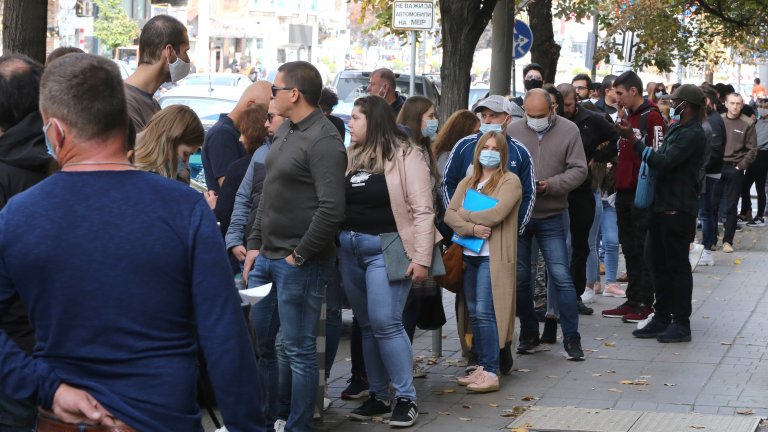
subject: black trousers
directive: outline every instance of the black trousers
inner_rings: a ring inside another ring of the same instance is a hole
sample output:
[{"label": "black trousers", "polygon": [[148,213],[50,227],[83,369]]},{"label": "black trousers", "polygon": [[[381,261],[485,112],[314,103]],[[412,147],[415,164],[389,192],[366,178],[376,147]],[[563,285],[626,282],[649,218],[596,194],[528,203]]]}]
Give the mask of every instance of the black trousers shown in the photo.
[{"label": "black trousers", "polygon": [[766,182],[766,176],[768,173],[768,150],[759,150],[755,161],[750,165],[746,171],[742,187],[741,198],[741,213],[744,214],[751,212],[751,200],[750,191],[752,184],[755,184],[757,193],[757,201],[758,207],[754,217],[763,217],[766,205],[766,192],[765,188]]},{"label": "black trousers", "polygon": [[645,258],[654,282],[656,300],[654,305],[655,313],[664,317],[670,317],[674,321],[689,327],[689,321],[692,310],[692,295],[693,283],[691,269],[688,258],[690,238],[695,234],[695,216],[677,212],[675,214],[663,213],[654,213],[651,217],[645,247]]},{"label": "black trousers", "polygon": [[589,188],[583,189],[579,188],[569,193],[568,198],[569,207],[570,229],[571,245],[572,251],[570,265],[570,271],[576,292],[579,297],[584,293],[586,285],[586,265],[589,254],[589,244],[588,239],[590,230],[594,219],[595,211],[595,202],[594,195]]},{"label": "black trousers", "polygon": [[[738,169],[731,164],[725,163],[722,168],[721,178],[715,190],[715,203],[719,205],[723,196],[725,197],[726,209],[725,207],[726,220],[724,226],[723,242],[733,243],[737,222],[737,208],[739,200],[741,196],[741,190],[744,178],[744,172]],[[713,214],[719,214],[718,208]]]},{"label": "black trousers", "polygon": [[644,258],[645,244],[649,224],[650,211],[645,209],[639,209],[634,206],[634,191],[618,191],[615,203],[619,233],[619,240],[625,260],[629,282],[626,292],[628,302],[638,305],[652,306],[654,301],[654,291],[652,281]]}]

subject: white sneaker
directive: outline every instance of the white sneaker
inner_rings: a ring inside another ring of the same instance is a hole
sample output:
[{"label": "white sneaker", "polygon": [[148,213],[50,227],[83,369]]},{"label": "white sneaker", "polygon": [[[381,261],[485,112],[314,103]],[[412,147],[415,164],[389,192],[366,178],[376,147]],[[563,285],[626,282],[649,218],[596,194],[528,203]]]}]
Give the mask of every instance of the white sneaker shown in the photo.
[{"label": "white sneaker", "polygon": [[689,261],[692,273],[699,263],[704,249],[703,245],[694,243],[689,247]]},{"label": "white sneaker", "polygon": [[638,322],[637,325],[637,329],[641,329],[645,327],[651,321],[654,316],[654,312],[650,313],[646,319]]},{"label": "white sneaker", "polygon": [[712,254],[710,250],[704,250],[702,254],[701,258],[699,261],[699,265],[704,266],[714,266],[715,264]]},{"label": "white sneaker", "polygon": [[323,411],[327,411],[330,406],[332,405],[332,401],[330,398],[324,397],[323,402]]},{"label": "white sneaker", "polygon": [[227,430],[226,426],[224,426],[221,428],[216,430],[215,432],[228,432],[228,428]]},{"label": "white sneaker", "polygon": [[274,428],[275,432],[284,432],[285,428],[286,422],[287,421],[279,419],[275,421]]},{"label": "white sneaker", "polygon": [[595,302],[595,293],[593,289],[591,288],[585,288],[585,290],[581,297],[582,302],[586,304],[593,303]]}]

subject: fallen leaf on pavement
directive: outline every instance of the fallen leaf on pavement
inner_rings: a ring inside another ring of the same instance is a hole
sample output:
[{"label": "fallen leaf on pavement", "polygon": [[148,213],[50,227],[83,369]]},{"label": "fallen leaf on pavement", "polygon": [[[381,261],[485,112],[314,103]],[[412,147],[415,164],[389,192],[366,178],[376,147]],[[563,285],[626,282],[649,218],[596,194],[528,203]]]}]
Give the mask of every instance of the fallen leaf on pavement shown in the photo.
[{"label": "fallen leaf on pavement", "polygon": [[739,265],[742,263],[742,260],[737,258],[737,259],[734,260],[734,264]]},{"label": "fallen leaf on pavement", "polygon": [[598,373],[593,373],[592,376],[598,377],[603,375],[599,373]]},{"label": "fallen leaf on pavement", "polygon": [[613,374],[617,372],[614,370],[606,370],[605,373]]},{"label": "fallen leaf on pavement", "polygon": [[472,407],[471,405],[467,404],[463,404],[462,407],[466,409],[471,409]]},{"label": "fallen leaf on pavement", "polygon": [[606,341],[605,343],[604,341],[604,346],[609,347],[616,347],[616,344],[613,342]]},{"label": "fallen leaf on pavement", "polygon": [[516,371],[525,373],[530,372],[532,371],[529,369],[515,369]]},{"label": "fallen leaf on pavement", "polygon": [[548,378],[557,379],[558,377],[559,376],[551,375],[547,375],[546,378]]},{"label": "fallen leaf on pavement", "polygon": [[495,408],[499,407],[499,404],[495,403],[490,403],[489,406]]},{"label": "fallen leaf on pavement", "polygon": [[670,383],[664,383],[664,387],[665,386],[673,387],[677,385],[678,384]]},{"label": "fallen leaf on pavement", "polygon": [[613,392],[620,393],[624,391],[614,388],[609,388],[608,391]]},{"label": "fallen leaf on pavement", "polygon": [[520,400],[525,401],[530,401],[539,400],[540,398],[534,396],[526,395]]},{"label": "fallen leaf on pavement", "polygon": [[438,411],[439,416],[440,415],[443,415],[447,416],[452,414],[450,412],[446,412]]},{"label": "fallen leaf on pavement", "polygon": [[510,429],[507,431],[512,432],[529,432],[529,429],[525,427],[519,427],[517,428]]},{"label": "fallen leaf on pavement", "polygon": [[467,417],[460,417],[459,420],[464,421],[472,421],[472,419]]},{"label": "fallen leaf on pavement", "polygon": [[705,429],[705,426],[691,425],[690,428],[695,429]]},{"label": "fallen leaf on pavement", "polygon": [[742,415],[750,415],[754,414],[754,411],[751,409],[740,409],[736,410],[736,413]]},{"label": "fallen leaf on pavement", "polygon": [[730,342],[720,342],[721,345],[724,345],[729,346],[733,344]]},{"label": "fallen leaf on pavement", "polygon": [[434,393],[437,395],[443,395],[453,393],[457,392],[456,391],[456,390],[451,388],[447,388]]},{"label": "fallen leaf on pavement", "polygon": [[602,341],[606,339],[603,337],[595,337],[594,340],[598,341]]}]

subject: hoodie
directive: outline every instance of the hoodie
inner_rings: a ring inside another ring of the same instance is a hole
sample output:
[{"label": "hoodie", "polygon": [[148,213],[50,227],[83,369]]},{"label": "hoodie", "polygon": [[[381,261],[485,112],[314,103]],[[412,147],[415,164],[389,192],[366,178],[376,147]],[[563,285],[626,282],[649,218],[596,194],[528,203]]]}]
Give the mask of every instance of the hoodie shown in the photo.
[{"label": "hoodie", "polygon": [[[46,177],[52,160],[48,153],[42,130],[42,119],[39,112],[35,111],[24,118],[21,122],[5,131],[0,137],[0,209],[4,208],[11,197],[31,187]],[[28,353],[32,352],[35,342],[34,332],[30,324],[26,310],[17,293],[11,303],[6,310],[0,310],[0,328],[24,350]]]},{"label": "hoodie", "polygon": [[0,137],[0,209],[4,207],[8,200],[13,196],[29,188],[46,177],[52,158],[48,153],[42,129],[42,120],[39,112],[34,112],[25,117],[21,122],[4,132]]}]

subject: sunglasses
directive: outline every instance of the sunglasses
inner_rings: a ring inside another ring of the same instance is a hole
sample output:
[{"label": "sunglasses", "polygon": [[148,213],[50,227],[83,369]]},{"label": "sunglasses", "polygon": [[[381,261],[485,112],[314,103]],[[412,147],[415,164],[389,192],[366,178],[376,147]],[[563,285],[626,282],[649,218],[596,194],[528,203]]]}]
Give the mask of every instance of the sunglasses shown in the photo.
[{"label": "sunglasses", "polygon": [[[274,97],[276,97],[278,91],[283,90],[287,91],[297,89],[296,87],[277,87],[273,85],[271,88],[273,98]],[[301,92],[300,88],[299,91]]]}]

